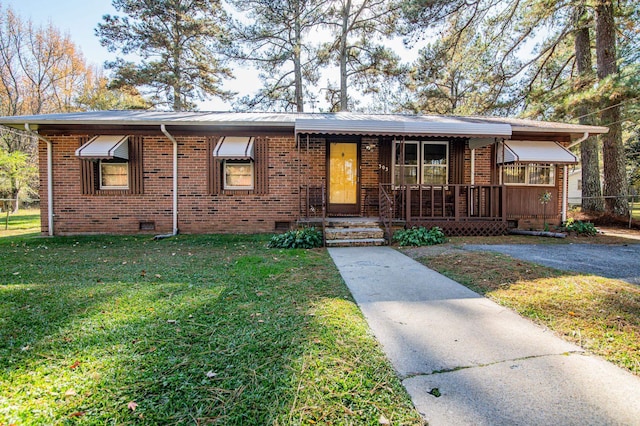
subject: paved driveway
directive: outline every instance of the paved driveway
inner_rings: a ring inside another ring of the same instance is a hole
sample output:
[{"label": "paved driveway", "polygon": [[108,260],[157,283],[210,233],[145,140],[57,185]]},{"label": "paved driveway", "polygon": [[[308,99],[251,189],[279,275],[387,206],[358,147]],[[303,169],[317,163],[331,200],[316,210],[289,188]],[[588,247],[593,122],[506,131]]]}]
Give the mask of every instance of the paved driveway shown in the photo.
[{"label": "paved driveway", "polygon": [[464,245],[464,250],[499,252],[513,257],[563,270],[588,273],[610,278],[617,278],[635,284],[640,284],[640,244],[615,245],[587,244],[527,245]]}]

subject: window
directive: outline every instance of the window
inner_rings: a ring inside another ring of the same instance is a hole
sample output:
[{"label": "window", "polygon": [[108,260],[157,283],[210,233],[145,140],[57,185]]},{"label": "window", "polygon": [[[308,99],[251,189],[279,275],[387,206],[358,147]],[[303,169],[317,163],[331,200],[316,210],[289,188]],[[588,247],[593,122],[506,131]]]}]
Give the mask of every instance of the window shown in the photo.
[{"label": "window", "polygon": [[263,195],[269,193],[269,149],[267,137],[211,136],[207,138],[207,151],[209,151],[209,160],[207,165],[208,187],[208,193],[212,195],[226,194],[233,194],[235,190],[239,194],[251,193],[249,194]]},{"label": "window", "polygon": [[[404,143],[404,163],[402,156],[401,142],[395,142],[395,156],[394,181],[397,185],[403,182],[406,184],[417,184],[419,177],[419,163],[418,142],[413,142],[409,141]],[[402,179],[402,175],[404,175],[404,179]]]},{"label": "window", "polygon": [[99,168],[100,172],[100,189],[129,189],[129,165],[127,161],[121,160],[100,160],[100,164]]},{"label": "window", "polygon": [[423,150],[422,175],[422,183],[426,185],[443,185],[447,183],[448,172],[448,163],[447,159],[448,143],[434,143],[424,142],[422,146]]},{"label": "window", "polygon": [[224,171],[224,189],[245,190],[250,190],[254,188],[254,165],[252,160],[225,160],[223,165]]},{"label": "window", "polygon": [[550,164],[519,164],[514,164],[503,166],[503,183],[506,185],[519,185],[542,186],[551,186],[555,185],[555,166]]},{"label": "window", "polygon": [[394,183],[399,184],[404,183],[405,184],[446,185],[448,181],[448,159],[449,151],[448,142],[442,141],[404,141],[404,160],[402,154],[402,142],[395,140],[394,147]]}]

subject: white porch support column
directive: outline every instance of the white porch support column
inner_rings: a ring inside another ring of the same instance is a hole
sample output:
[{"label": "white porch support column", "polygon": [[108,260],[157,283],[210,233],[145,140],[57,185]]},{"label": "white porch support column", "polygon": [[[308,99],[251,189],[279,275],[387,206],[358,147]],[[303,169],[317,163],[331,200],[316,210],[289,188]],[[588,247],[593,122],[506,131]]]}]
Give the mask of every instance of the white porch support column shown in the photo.
[{"label": "white porch support column", "polygon": [[567,220],[568,193],[568,166],[564,164],[563,169],[563,184],[562,207],[562,214],[561,219],[563,223]]},{"label": "white porch support column", "polygon": [[173,229],[172,234],[177,236],[178,230],[178,163],[178,145],[177,141],[166,129],[165,125],[162,123],[161,128],[162,133],[173,143],[173,204],[172,208],[173,212]]},{"label": "white porch support column", "polygon": [[[475,149],[471,149],[471,163],[470,165],[471,169],[470,174],[471,172],[471,178],[470,182],[472,186],[475,185]],[[473,215],[475,214],[474,207],[474,202],[472,201],[470,204],[470,214]],[[475,199],[475,188],[472,187],[470,190],[471,198],[473,200]]]},{"label": "white porch support column", "polygon": [[475,149],[472,149],[471,152],[471,166],[470,164],[471,170],[471,185],[475,185]]}]

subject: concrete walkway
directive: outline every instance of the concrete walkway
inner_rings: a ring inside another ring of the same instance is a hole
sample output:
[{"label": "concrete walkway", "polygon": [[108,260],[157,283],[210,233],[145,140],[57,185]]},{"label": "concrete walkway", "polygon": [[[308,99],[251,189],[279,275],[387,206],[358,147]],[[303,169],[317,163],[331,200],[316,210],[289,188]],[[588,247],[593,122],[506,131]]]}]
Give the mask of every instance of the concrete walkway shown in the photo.
[{"label": "concrete walkway", "polygon": [[500,306],[388,247],[329,248],[330,254],[372,329],[399,375],[417,408],[431,425],[640,425],[640,378],[596,357],[586,355],[581,348],[566,342],[507,309]]}]

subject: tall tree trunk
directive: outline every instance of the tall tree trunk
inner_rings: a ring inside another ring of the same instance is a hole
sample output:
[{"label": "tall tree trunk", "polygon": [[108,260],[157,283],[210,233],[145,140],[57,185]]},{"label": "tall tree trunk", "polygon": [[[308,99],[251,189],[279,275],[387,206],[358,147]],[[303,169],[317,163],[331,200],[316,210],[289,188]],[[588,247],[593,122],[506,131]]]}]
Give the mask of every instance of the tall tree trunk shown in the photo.
[{"label": "tall tree trunk", "polygon": [[[620,215],[628,215],[628,202],[626,197],[628,193],[625,154],[622,139],[620,106],[614,106],[620,101],[616,98],[602,97],[600,118],[602,126],[609,126],[609,133],[602,135],[604,168],[604,196],[616,198],[606,198],[605,202],[607,212]],[[616,30],[614,15],[614,8],[612,0],[596,0],[596,39],[597,73],[598,79],[602,80],[617,73]]]},{"label": "tall tree trunk", "polygon": [[295,29],[294,27],[295,35],[295,43],[293,59],[294,61],[294,78],[295,80],[294,85],[296,108],[297,112],[304,112],[303,83],[301,57],[302,34],[300,21],[301,17],[300,2],[295,0]]},{"label": "tall tree trunk", "polygon": [[19,190],[15,189],[17,190],[13,190],[12,197],[14,200],[14,205],[12,214],[17,214],[19,211]]},{"label": "tall tree trunk", "polygon": [[[580,149],[581,153],[582,193],[582,211],[604,211],[600,178],[599,153],[597,137],[590,137],[581,143]],[[576,56],[576,63],[578,75],[577,83],[573,88],[578,92],[582,91],[591,85],[594,79],[591,55],[590,32],[584,8],[579,8],[576,13],[575,24],[576,31],[574,44]],[[583,103],[576,108],[576,113],[580,116],[579,123],[585,125],[593,125],[594,121],[591,115],[586,115],[590,112],[588,106]]]},{"label": "tall tree trunk", "polygon": [[347,40],[349,21],[349,17],[351,6],[351,0],[347,0],[342,11],[342,28],[340,40],[340,50],[339,48],[340,56],[340,111],[348,111],[347,75],[347,60],[348,53],[347,44]]}]

